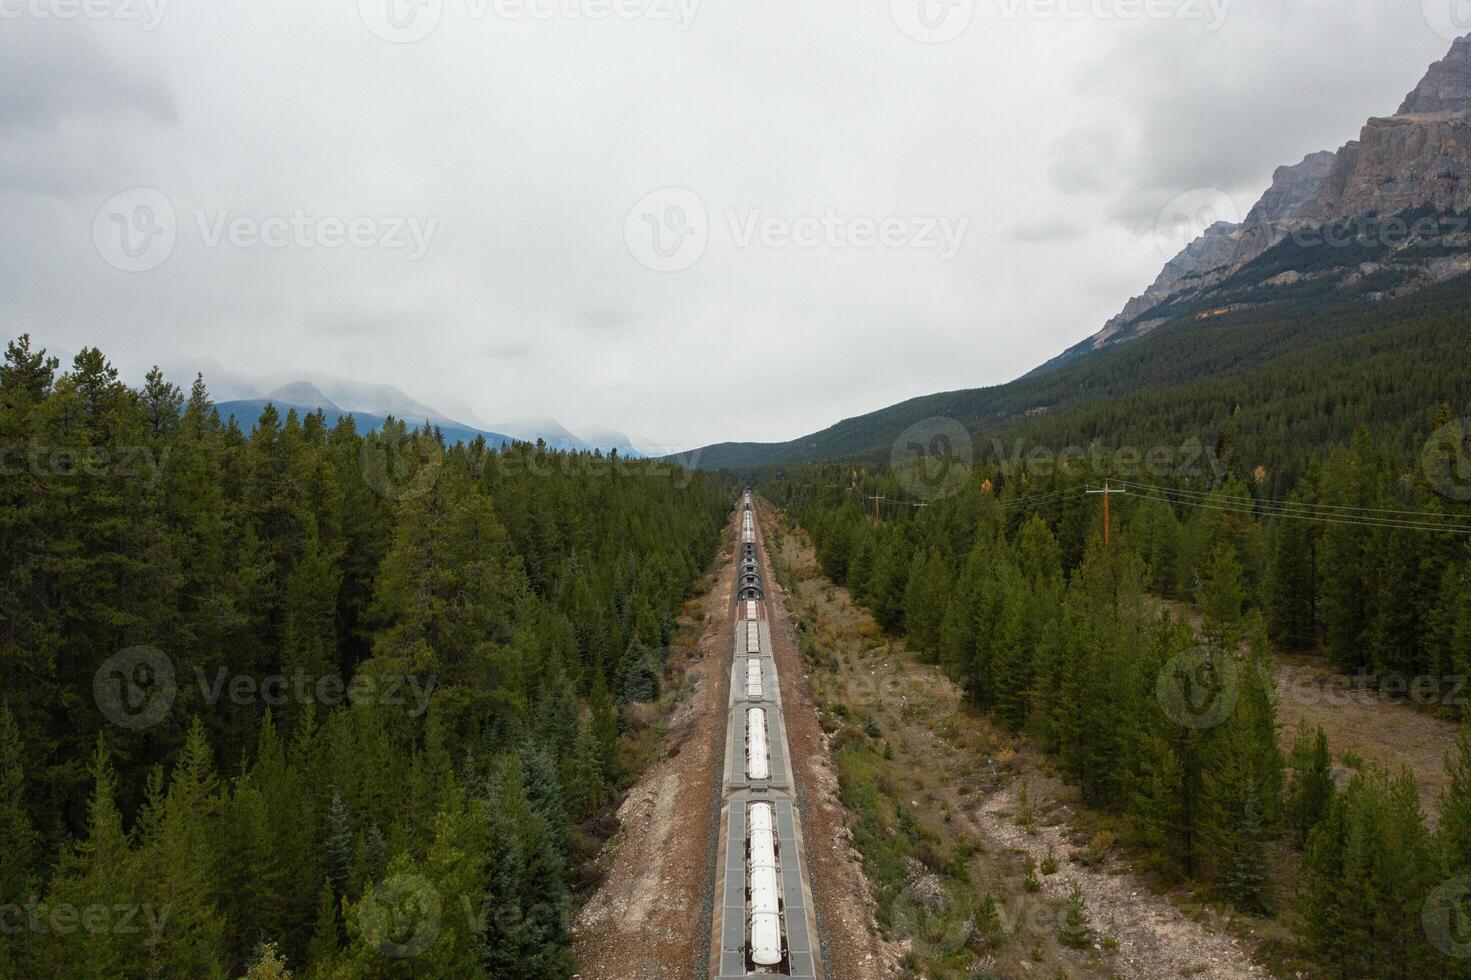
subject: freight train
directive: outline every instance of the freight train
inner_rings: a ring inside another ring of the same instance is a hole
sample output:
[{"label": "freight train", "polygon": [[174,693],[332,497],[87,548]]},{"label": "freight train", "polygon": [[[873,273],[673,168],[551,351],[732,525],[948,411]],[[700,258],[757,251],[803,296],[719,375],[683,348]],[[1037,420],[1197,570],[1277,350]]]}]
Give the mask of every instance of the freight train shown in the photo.
[{"label": "freight train", "polygon": [[752,495],[748,488],[740,499],[740,558],[737,564],[735,640],[731,668],[730,713],[722,791],[722,843],[717,874],[717,895],[711,977],[715,980],[768,976],[819,977],[820,961],[806,869],[801,850],[800,816],[790,778],[789,757],[760,560]]}]

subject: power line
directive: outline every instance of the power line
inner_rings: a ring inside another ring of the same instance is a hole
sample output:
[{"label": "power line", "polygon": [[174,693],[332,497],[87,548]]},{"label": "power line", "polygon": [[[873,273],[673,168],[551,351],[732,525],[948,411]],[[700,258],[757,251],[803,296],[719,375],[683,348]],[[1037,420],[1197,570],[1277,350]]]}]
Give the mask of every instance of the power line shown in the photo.
[{"label": "power line", "polygon": [[1237,498],[1221,498],[1214,500],[1204,500],[1174,495],[1178,492],[1167,488],[1130,484],[1132,489],[1164,502],[1250,516],[1263,516],[1341,525],[1428,531],[1440,531],[1461,534],[1471,534],[1471,525],[1421,521],[1403,521],[1370,516],[1343,514],[1322,514],[1265,507],[1258,508],[1248,501]]},{"label": "power line", "polygon": [[[1347,512],[1354,515],[1361,514],[1379,514],[1429,517],[1471,521],[1471,517],[1461,518],[1441,512],[1404,510],[1400,509],[1363,507],[1354,505],[1337,505],[1299,501],[1250,498],[1255,503],[1270,507],[1295,508],[1309,511],[1322,510],[1330,510]],[[1222,499],[1216,494],[1186,489],[1164,488],[1134,483],[1120,480],[1118,484],[1141,490],[1157,490],[1211,500]],[[1243,498],[1224,498],[1230,500],[1240,500]]]}]

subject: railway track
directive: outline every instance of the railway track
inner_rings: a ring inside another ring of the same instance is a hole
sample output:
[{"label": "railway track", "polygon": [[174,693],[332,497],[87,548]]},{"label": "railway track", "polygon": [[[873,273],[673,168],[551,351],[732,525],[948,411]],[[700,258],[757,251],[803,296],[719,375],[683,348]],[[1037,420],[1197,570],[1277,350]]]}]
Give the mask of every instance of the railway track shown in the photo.
[{"label": "railway track", "polygon": [[719,844],[715,872],[715,897],[711,980],[777,976],[812,978],[823,976],[818,938],[781,699],[765,596],[763,546],[749,489],[741,497],[740,559],[738,563],[726,753],[722,778]]}]

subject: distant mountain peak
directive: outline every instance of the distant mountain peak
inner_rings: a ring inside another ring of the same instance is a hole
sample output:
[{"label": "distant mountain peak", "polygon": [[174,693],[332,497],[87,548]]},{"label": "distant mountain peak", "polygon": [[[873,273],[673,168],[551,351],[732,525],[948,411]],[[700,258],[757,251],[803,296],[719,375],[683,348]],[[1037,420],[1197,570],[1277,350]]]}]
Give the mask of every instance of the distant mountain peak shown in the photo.
[{"label": "distant mountain peak", "polygon": [[334,403],[313,384],[306,381],[296,381],[279,386],[265,396],[269,401],[315,408],[319,407],[335,411],[340,411],[339,407]]},{"label": "distant mountain peak", "polygon": [[[1276,168],[1271,185],[1239,225],[1216,223],[1172,258],[1145,292],[1131,300],[1096,333],[1031,373],[1045,371],[1084,353],[1142,336],[1173,316],[1183,298],[1204,302],[1220,293],[1222,284],[1293,235],[1373,215],[1383,219],[1426,210],[1437,213],[1471,211],[1471,37],[1458,39],[1445,57],[1431,66],[1394,117],[1368,119],[1358,138],[1337,150],[1311,153],[1298,164]],[[1377,268],[1365,271],[1363,263],[1347,262],[1349,253],[1339,249],[1337,262],[1315,261],[1317,269],[1288,268],[1263,285],[1293,286],[1308,275],[1350,286]],[[1460,273],[1465,263],[1458,261],[1421,262],[1418,272],[1404,264],[1405,280],[1394,289],[1395,296]],[[1460,241],[1441,240],[1444,247],[1462,249]],[[1260,302],[1269,290],[1247,302]]]},{"label": "distant mountain peak", "polygon": [[1398,111],[1398,115],[1461,112],[1471,109],[1471,34],[1457,40],[1446,57],[1432,65],[1418,86],[1408,95]]}]

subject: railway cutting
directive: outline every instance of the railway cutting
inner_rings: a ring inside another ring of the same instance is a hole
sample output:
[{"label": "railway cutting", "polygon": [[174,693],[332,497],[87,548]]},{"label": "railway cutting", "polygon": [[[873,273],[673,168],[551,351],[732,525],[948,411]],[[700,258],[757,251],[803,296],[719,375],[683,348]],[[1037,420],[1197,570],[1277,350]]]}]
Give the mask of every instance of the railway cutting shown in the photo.
[{"label": "railway cutting", "polygon": [[714,879],[716,894],[711,963],[711,980],[777,976],[816,978],[823,975],[800,813],[797,804],[762,575],[761,538],[749,488],[741,497],[740,559],[737,565],[736,611],[729,668],[731,675],[725,760],[722,776],[719,845]]}]

